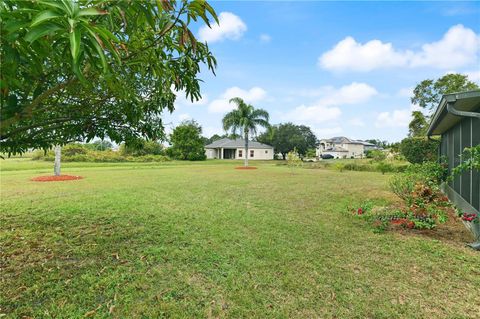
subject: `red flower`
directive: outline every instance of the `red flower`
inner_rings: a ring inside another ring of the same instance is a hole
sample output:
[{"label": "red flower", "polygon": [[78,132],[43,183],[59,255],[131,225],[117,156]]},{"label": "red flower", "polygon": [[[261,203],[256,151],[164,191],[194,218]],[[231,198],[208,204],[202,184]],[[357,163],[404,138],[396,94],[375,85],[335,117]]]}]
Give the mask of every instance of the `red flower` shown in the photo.
[{"label": "red flower", "polygon": [[413,229],[415,227],[415,223],[413,221],[409,221],[411,222],[408,222],[407,226],[409,229]]},{"label": "red flower", "polygon": [[358,215],[362,215],[363,214],[363,210],[360,206],[360,208],[358,208],[357,213]]},{"label": "red flower", "polygon": [[475,213],[463,213],[462,218],[462,220],[470,222],[476,219],[477,218],[477,214]]}]

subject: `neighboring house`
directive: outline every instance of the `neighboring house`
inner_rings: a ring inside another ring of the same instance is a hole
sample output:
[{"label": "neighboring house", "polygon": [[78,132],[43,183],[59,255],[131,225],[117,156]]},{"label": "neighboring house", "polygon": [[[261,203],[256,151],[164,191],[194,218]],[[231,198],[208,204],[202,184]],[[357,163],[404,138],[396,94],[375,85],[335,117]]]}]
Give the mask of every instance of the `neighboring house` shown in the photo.
[{"label": "neighboring house", "polygon": [[[460,156],[465,148],[480,145],[480,90],[444,95],[441,100],[439,105],[434,114],[427,133],[428,136],[441,135],[441,143],[439,151],[440,156],[447,158],[449,172],[460,163]],[[442,185],[442,189],[448,196],[462,211],[473,213],[473,212],[480,213],[480,172],[477,170],[471,170],[457,176],[451,181]]]},{"label": "neighboring house", "polygon": [[[236,139],[223,138],[205,146],[206,155],[208,159],[243,159],[245,156],[245,140],[240,138]],[[274,149],[272,146],[264,144],[254,141],[249,141],[248,160],[274,160]]]},{"label": "neighboring house", "polygon": [[333,156],[336,158],[360,158],[364,157],[366,142],[360,141],[352,140],[346,137],[332,137],[334,138],[320,140],[319,146],[318,146],[316,154],[319,158],[321,155],[328,154]]}]

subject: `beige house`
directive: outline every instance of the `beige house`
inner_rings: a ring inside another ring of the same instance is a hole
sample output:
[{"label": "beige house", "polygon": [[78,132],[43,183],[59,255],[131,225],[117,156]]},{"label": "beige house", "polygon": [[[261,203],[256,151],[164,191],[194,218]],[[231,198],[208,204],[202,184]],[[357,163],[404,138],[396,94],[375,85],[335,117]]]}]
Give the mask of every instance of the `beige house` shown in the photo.
[{"label": "beige house", "polygon": [[373,144],[361,141],[352,140],[346,137],[334,137],[330,139],[321,139],[316,152],[317,157],[319,157],[326,154],[331,155],[335,158],[363,158],[366,149],[372,146]]},{"label": "beige house", "polygon": [[[223,138],[205,146],[205,150],[207,159],[244,159],[245,155],[245,139],[235,139]],[[274,160],[274,147],[254,141],[249,141],[248,160]]]}]

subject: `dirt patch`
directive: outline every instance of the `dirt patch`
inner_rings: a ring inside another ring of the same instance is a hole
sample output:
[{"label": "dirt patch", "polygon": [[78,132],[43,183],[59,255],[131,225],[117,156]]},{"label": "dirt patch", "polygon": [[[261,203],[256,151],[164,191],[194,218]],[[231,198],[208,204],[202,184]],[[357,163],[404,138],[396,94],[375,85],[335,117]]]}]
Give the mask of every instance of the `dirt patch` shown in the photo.
[{"label": "dirt patch", "polygon": [[66,175],[62,175],[56,176],[50,175],[48,176],[42,176],[36,177],[31,179],[31,181],[42,182],[46,182],[63,181],[76,180],[83,179],[83,177],[81,176]]},{"label": "dirt patch", "polygon": [[248,167],[242,166],[238,167],[235,167],[235,169],[242,170],[252,170],[257,169],[257,167],[247,166]]},{"label": "dirt patch", "polygon": [[434,229],[410,229],[401,225],[395,225],[395,223],[391,223],[391,229],[400,234],[406,236],[410,235],[426,237],[463,246],[468,243],[473,242],[473,237],[470,233],[465,227],[461,221],[453,212],[449,212],[449,217],[447,222],[443,224],[437,224]]}]

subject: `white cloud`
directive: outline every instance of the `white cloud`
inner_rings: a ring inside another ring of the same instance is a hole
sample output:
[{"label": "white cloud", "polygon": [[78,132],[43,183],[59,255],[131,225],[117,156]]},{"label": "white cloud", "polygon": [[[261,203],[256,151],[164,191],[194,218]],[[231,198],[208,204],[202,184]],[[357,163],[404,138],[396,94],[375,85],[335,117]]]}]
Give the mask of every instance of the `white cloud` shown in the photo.
[{"label": "white cloud", "polygon": [[330,138],[338,135],[343,132],[343,129],[339,126],[334,126],[336,127],[318,128],[312,128],[313,132],[315,133],[317,137],[321,139],[324,138]]},{"label": "white cloud", "polygon": [[406,88],[402,88],[398,91],[396,95],[400,97],[405,97],[409,98],[412,97],[414,88],[413,87],[410,87]]},{"label": "white cloud", "polygon": [[378,94],[377,90],[373,87],[364,83],[360,83],[354,82],[350,84],[343,86],[339,89],[330,88],[325,92],[325,96],[321,98],[319,102],[324,105],[331,105],[354,104],[359,104],[368,101],[372,97]]},{"label": "white cloud", "polygon": [[178,119],[181,121],[190,120],[193,118],[187,113],[183,113],[179,115],[178,114]]},{"label": "white cloud", "polygon": [[244,33],[247,29],[246,24],[242,21],[240,17],[230,12],[221,12],[218,16],[219,24],[213,24],[211,28],[205,25],[199,29],[199,38],[202,42],[206,41],[210,43],[221,41],[225,39],[236,40],[240,39]]},{"label": "white cloud", "polygon": [[304,89],[294,93],[303,97],[315,97],[320,98],[318,103],[324,105],[359,104],[368,101],[372,97],[378,94],[377,90],[373,87],[365,83],[360,83],[354,82],[337,89],[332,86],[325,86],[315,89]]},{"label": "white cloud", "polygon": [[475,82],[479,83],[480,85],[480,70],[476,70],[472,71],[468,71],[463,73],[466,75],[467,75],[469,80]]},{"label": "white cloud", "polygon": [[303,105],[297,107],[283,116],[283,119],[287,121],[292,121],[298,123],[312,123],[316,124],[334,120],[339,118],[342,113],[339,107],[330,107],[316,104],[316,105],[307,106]]},{"label": "white cloud", "polygon": [[209,112],[214,113],[224,113],[230,111],[235,108],[235,104],[229,103],[230,98],[238,97],[242,98],[246,103],[252,103],[260,101],[265,99],[268,93],[263,89],[259,87],[253,87],[249,90],[245,90],[238,87],[230,87],[216,99],[211,102],[208,107]]},{"label": "white cloud", "polygon": [[364,121],[362,119],[358,118],[353,118],[349,120],[348,123],[353,126],[364,127],[365,125]]},{"label": "white cloud", "polygon": [[480,37],[472,30],[461,25],[455,25],[449,29],[439,41],[424,44],[419,51],[403,50],[404,51],[395,49],[392,43],[385,43],[379,40],[372,40],[363,44],[358,42],[352,37],[347,37],[335,45],[331,50],[326,52],[320,56],[318,62],[319,66],[325,69],[336,71],[341,71],[348,70],[365,72],[380,68],[403,67],[430,67],[444,69],[467,66],[478,63],[478,52],[480,52]]},{"label": "white cloud", "polygon": [[191,101],[191,99],[186,97],[186,92],[183,90],[177,91],[176,92],[172,86],[172,91],[176,96],[175,104],[176,108],[178,108],[184,106],[198,106],[205,105],[208,103],[209,99],[207,94],[203,94],[201,98],[197,101]]},{"label": "white cloud", "polygon": [[375,126],[378,128],[383,128],[387,127],[391,128],[400,127],[407,127],[411,119],[411,109],[400,109],[398,110],[394,110],[390,112],[382,112],[378,114],[376,119]]},{"label": "white cloud", "polygon": [[426,66],[434,67],[444,69],[460,67],[478,62],[478,58],[477,54],[480,50],[480,36],[476,34],[473,30],[466,28],[462,25],[457,25],[450,28],[440,41],[424,44],[421,51],[415,54],[412,59],[410,65],[411,67]]},{"label": "white cloud", "polygon": [[270,35],[266,34],[261,34],[259,38],[262,43],[267,43],[271,42],[271,38],[272,39]]}]

